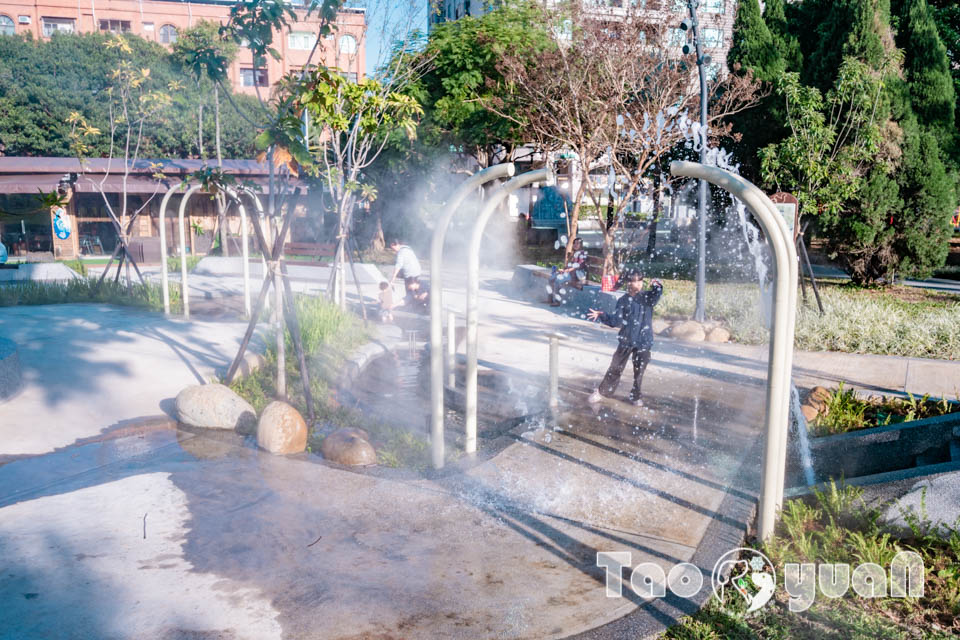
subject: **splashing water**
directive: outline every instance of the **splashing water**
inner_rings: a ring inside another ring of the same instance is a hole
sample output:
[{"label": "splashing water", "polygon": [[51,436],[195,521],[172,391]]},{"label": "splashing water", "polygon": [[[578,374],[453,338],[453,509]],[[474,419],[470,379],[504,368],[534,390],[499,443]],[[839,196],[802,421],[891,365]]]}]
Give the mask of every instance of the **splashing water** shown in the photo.
[{"label": "splashing water", "polygon": [[791,384],[791,421],[797,433],[802,466],[804,474],[804,478],[807,486],[813,486],[816,482],[815,476],[812,463],[812,453],[809,440],[807,423],[806,419],[801,410],[799,393],[795,384]]}]

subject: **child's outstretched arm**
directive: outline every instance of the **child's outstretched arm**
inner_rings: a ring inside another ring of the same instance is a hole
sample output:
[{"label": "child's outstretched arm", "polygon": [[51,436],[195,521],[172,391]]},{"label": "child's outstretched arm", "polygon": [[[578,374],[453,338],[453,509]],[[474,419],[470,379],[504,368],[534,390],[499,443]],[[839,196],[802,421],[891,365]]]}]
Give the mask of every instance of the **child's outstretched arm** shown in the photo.
[{"label": "child's outstretched arm", "polygon": [[656,305],[662,296],[663,286],[661,282],[657,279],[653,279],[651,282],[651,289],[643,293],[644,299],[644,303],[652,307]]}]

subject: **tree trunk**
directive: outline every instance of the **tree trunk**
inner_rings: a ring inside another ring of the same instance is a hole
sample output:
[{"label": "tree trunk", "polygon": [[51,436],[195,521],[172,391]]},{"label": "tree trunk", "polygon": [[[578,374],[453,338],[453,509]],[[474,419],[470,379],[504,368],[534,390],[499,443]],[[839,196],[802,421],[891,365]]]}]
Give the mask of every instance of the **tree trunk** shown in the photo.
[{"label": "tree trunk", "polygon": [[204,155],[203,148],[203,105],[202,100],[198,105],[198,156],[202,159]]},{"label": "tree trunk", "polygon": [[[564,264],[569,263],[573,252],[573,242],[576,238],[578,233],[579,218],[583,200],[589,181],[589,161],[585,162],[581,162],[581,182],[576,193],[573,209],[569,216],[569,234],[564,257]],[[580,153],[580,158],[584,158],[584,154]]]},{"label": "tree trunk", "polygon": [[214,97],[215,119],[215,142],[218,167],[222,167],[221,131],[220,116],[219,89],[219,85],[214,82]]},{"label": "tree trunk", "polygon": [[656,250],[656,241],[657,227],[661,211],[661,181],[659,175],[654,174],[654,189],[653,218],[648,226],[649,233],[646,251],[648,258],[652,259]]},{"label": "tree trunk", "polygon": [[382,213],[379,207],[377,207],[374,216],[374,229],[371,240],[371,246],[374,251],[381,252],[385,250],[386,246],[382,223]]}]

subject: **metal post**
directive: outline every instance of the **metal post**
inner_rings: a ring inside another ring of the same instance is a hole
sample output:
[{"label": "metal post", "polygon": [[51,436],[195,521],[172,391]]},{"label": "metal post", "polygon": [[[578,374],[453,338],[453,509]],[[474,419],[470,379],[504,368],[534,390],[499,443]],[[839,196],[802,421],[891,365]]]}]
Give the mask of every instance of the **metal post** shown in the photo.
[{"label": "metal post", "polygon": [[431,275],[430,318],[431,439],[433,466],[438,469],[444,466],[443,420],[444,414],[442,335],[442,276],[441,271],[443,246],[447,229],[452,218],[466,197],[483,184],[495,179],[514,176],[515,168],[511,162],[490,167],[479,172],[461,184],[446,205],[446,210],[434,229],[431,243],[430,264]]},{"label": "metal post", "polygon": [[161,263],[161,282],[164,313],[170,315],[169,280],[167,270],[167,250],[165,220],[167,206],[170,199],[176,190],[180,189],[181,185],[178,184],[169,188],[161,202],[159,217],[160,237]]},{"label": "metal post", "polygon": [[790,397],[790,375],[792,368],[793,344],[796,317],[798,273],[796,249],[785,223],[767,196],[748,181],[718,168],[690,162],[672,162],[671,173],[676,176],[698,178],[720,186],[745,203],[761,226],[774,254],[773,322],[769,352],[765,424],[765,444],[763,458],[763,474],[758,527],[761,540],[767,540],[773,532],[778,510],[782,503]]},{"label": "metal post", "polygon": [[550,409],[555,409],[558,407],[559,377],[559,341],[562,336],[558,333],[552,333],[549,338],[549,382],[548,405]]},{"label": "metal post", "polygon": [[185,238],[184,217],[187,203],[190,197],[196,192],[202,189],[201,185],[194,185],[185,192],[180,203],[178,219],[179,238],[181,251],[181,293],[184,315],[185,318],[189,318],[189,292],[188,283],[187,260],[185,250],[185,246],[186,242]]},{"label": "metal post", "polygon": [[[707,181],[702,179],[699,181],[698,202],[697,248],[698,254],[696,290],[696,301],[694,315],[695,321],[702,322],[705,318],[705,294],[706,220]],[[706,164],[707,152],[707,94],[706,73],[704,67],[704,58],[696,14],[696,0],[687,0],[698,68],[700,87],[700,123],[702,139],[700,153],[700,164]]]},{"label": "metal post", "polygon": [[446,356],[447,386],[454,390],[456,386],[456,374],[455,370],[456,364],[456,317],[453,311],[449,311],[447,319],[447,347]]},{"label": "metal post", "polygon": [[479,287],[479,253],[484,229],[493,212],[510,193],[522,187],[535,182],[543,182],[551,186],[555,180],[551,167],[528,172],[515,177],[489,195],[474,224],[471,234],[468,255],[467,274],[468,272],[466,320],[465,416],[465,426],[466,452],[470,454],[476,451],[477,409],[478,311]]}]

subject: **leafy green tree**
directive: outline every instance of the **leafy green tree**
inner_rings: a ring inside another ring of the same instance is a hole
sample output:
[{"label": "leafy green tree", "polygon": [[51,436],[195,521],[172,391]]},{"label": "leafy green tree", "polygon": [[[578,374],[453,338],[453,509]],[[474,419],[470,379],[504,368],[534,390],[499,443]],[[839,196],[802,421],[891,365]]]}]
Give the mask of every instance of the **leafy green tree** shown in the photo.
[{"label": "leafy green tree", "polygon": [[954,92],[958,102],[955,114],[960,125],[960,5],[954,0],[930,0],[929,4],[934,10],[933,14],[938,28],[940,37],[946,48],[954,84]]},{"label": "leafy green tree", "polygon": [[224,38],[220,33],[220,25],[210,21],[200,21],[193,26],[180,32],[170,55],[179,67],[187,71],[193,76],[198,94],[198,147],[200,156],[204,157],[203,146],[203,112],[206,96],[211,94],[215,112],[215,146],[218,162],[222,164],[219,83],[226,79],[228,66],[235,58],[238,48],[235,43]]},{"label": "leafy green tree", "polygon": [[900,0],[894,5],[899,15],[899,26],[896,39],[897,44],[905,53],[904,68],[911,106],[920,124],[932,128],[942,135],[954,135],[956,101],[947,50],[940,38],[931,8],[925,0]]},{"label": "leafy green tree", "polygon": [[524,127],[515,120],[503,117],[487,108],[495,96],[509,107],[510,88],[498,66],[504,54],[533,56],[550,45],[550,39],[540,20],[540,11],[530,2],[508,2],[481,17],[467,17],[437,25],[431,33],[421,57],[430,61],[430,67],[417,84],[425,109],[425,117],[421,129],[439,144],[449,144],[473,156],[481,167],[490,166],[503,150],[508,154],[514,148],[525,142]]},{"label": "leafy green tree", "polygon": [[[71,156],[68,117],[73,112],[79,113],[93,126],[103,130],[108,128],[110,102],[107,91],[112,81],[111,74],[120,61],[119,52],[106,46],[108,36],[101,34],[59,34],[41,41],[21,36],[0,37],[0,153],[7,155],[44,156]],[[194,157],[198,155],[196,136],[196,112],[200,96],[195,87],[188,85],[177,91],[172,104],[154,119],[143,137],[142,157]],[[152,77],[165,86],[182,78],[182,72],[172,61],[166,50],[158,44],[130,35],[124,37],[131,50],[129,58],[136,67],[151,69]],[[252,136],[237,113],[225,113],[222,122],[222,148],[227,157],[250,157],[254,150]],[[109,142],[101,138],[91,142],[93,156],[109,154]],[[236,100],[243,113],[249,113],[253,106],[247,96],[236,96]],[[208,130],[205,135],[212,136],[214,131]]]},{"label": "leafy green tree", "polygon": [[845,204],[858,194],[865,174],[881,145],[883,132],[882,122],[877,119],[875,105],[881,101],[883,83],[865,64],[849,57],[843,64],[835,86],[824,96],[818,88],[801,85],[798,73],[787,73],[778,84],[777,91],[786,100],[790,135],[781,142],[770,145],[761,151],[764,181],[778,189],[791,192],[798,198],[800,218],[822,214],[829,218],[842,216]]},{"label": "leafy green tree", "polygon": [[789,71],[799,71],[802,67],[802,54],[797,36],[789,26],[784,0],[766,0],[763,12],[763,20],[770,32],[774,47],[784,62],[785,69]]},{"label": "leafy green tree", "polygon": [[[757,79],[769,85],[784,75],[786,64],[761,12],[758,0],[743,0],[738,6],[733,32],[733,42],[728,57],[730,72],[742,74],[751,73]],[[758,154],[760,149],[785,137],[788,133],[784,126],[783,101],[777,96],[771,95],[763,99],[758,106],[735,115],[731,120],[734,133],[740,138],[733,141],[733,151],[741,163],[741,175],[756,181],[760,173]]]},{"label": "leafy green tree", "polygon": [[736,19],[734,24],[732,45],[728,57],[728,64],[733,71],[738,67],[751,71],[757,79],[766,82],[773,81],[785,71],[785,64],[779,50],[775,47],[773,37],[762,16],[758,0],[742,0],[738,5]]}]

